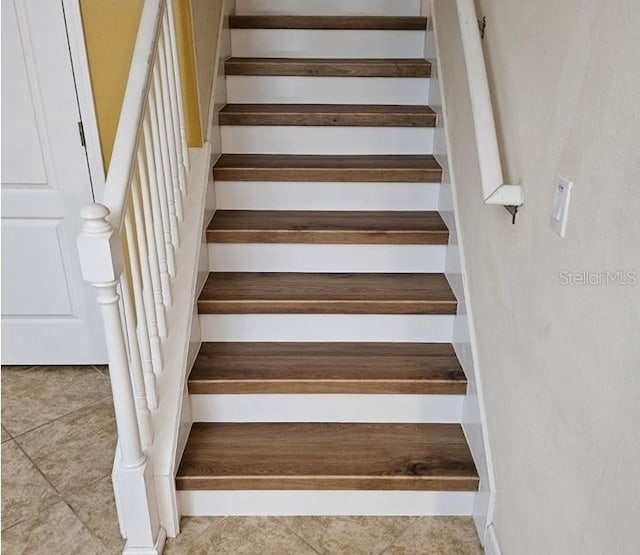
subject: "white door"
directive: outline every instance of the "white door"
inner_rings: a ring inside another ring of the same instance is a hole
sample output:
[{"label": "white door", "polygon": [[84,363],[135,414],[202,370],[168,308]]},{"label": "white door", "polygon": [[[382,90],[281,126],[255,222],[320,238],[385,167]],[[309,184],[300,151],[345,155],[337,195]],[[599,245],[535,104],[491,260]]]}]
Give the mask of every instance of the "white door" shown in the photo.
[{"label": "white door", "polygon": [[75,243],[81,225],[79,210],[94,201],[86,151],[80,139],[78,106],[61,0],[2,0],[2,168],[2,364],[97,364],[107,361],[101,323],[94,292],[81,278]]}]

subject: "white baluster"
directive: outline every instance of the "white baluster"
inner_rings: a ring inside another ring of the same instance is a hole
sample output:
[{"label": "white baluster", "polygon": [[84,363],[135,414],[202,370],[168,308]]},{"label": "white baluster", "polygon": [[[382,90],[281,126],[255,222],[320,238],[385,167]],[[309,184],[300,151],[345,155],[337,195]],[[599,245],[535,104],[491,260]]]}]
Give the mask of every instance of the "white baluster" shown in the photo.
[{"label": "white baluster", "polygon": [[121,313],[124,324],[125,335],[128,339],[131,383],[134,395],[141,441],[144,450],[152,444],[152,433],[151,416],[149,410],[149,403],[143,378],[142,359],[136,331],[136,322],[137,316],[133,304],[130,287],[125,272],[120,281],[121,301],[122,309]]},{"label": "white baluster", "polygon": [[188,173],[190,167],[189,152],[186,137],[186,129],[184,111],[184,104],[180,71],[179,59],[177,51],[177,43],[173,7],[173,1],[167,5],[167,12],[168,20],[171,51],[171,58],[174,63],[174,77],[176,85],[177,100],[180,126],[180,131],[182,147],[182,158],[185,169]]},{"label": "white baluster", "polygon": [[171,110],[173,138],[175,143],[175,150],[177,158],[179,188],[184,196],[187,191],[186,168],[183,161],[182,144],[180,129],[180,119],[178,107],[178,103],[177,88],[180,84],[176,82],[176,61],[173,56],[171,44],[172,39],[169,28],[169,12],[172,8],[168,5],[162,20],[162,34],[166,64],[167,81],[169,86]]},{"label": "white baluster", "polygon": [[[165,245],[166,259],[169,275],[173,277],[176,273],[174,249],[172,239],[170,219],[166,190],[160,151],[160,147],[158,136],[157,123],[151,101],[143,123],[143,130],[145,141],[145,146],[148,165],[150,191],[152,200],[156,199],[159,203],[161,217],[158,221],[162,223],[163,235],[163,244]],[[153,93],[151,88],[150,93],[150,99]]]},{"label": "white baluster", "polygon": [[180,186],[178,173],[178,164],[175,140],[175,131],[172,110],[171,93],[167,73],[167,65],[165,53],[165,43],[163,34],[161,33],[159,38],[158,53],[159,64],[157,68],[159,75],[162,94],[162,101],[161,105],[164,116],[164,137],[168,154],[176,213],[179,221],[183,221],[182,192]]},{"label": "white baluster", "polygon": [[[146,183],[142,184],[136,180],[135,174],[132,186],[133,219],[135,223],[136,235],[136,240],[139,252],[139,257],[142,285],[142,296],[145,312],[150,346],[152,367],[155,374],[161,373],[162,367],[162,356],[161,351],[160,328],[157,318],[157,311],[160,310],[164,317],[164,307],[161,292],[158,285],[154,283],[153,274],[151,268],[151,260],[153,259],[157,267],[157,256],[152,245],[148,245],[149,234],[153,242],[153,231],[148,224],[148,219],[152,217],[151,211],[145,213],[140,205],[140,189],[147,186]],[[155,301],[156,286],[159,294],[158,305]],[[155,281],[159,281],[159,275]],[[162,324],[166,327],[166,323]]]},{"label": "white baluster", "polygon": [[171,172],[171,165],[169,151],[169,141],[167,133],[164,106],[164,100],[162,86],[160,82],[158,63],[153,68],[153,83],[151,87],[150,98],[150,105],[152,109],[152,129],[155,121],[158,142],[160,149],[160,159],[162,162],[163,179],[166,190],[166,194],[170,218],[172,243],[175,247],[179,247],[179,232],[177,211],[175,201]]},{"label": "white baluster", "polygon": [[[130,297],[132,289],[133,310],[135,314],[135,326],[139,355],[142,364],[141,369],[142,385],[147,397],[149,407],[154,410],[158,408],[158,401],[149,335],[146,310],[143,298],[143,285],[141,275],[141,256],[138,249],[137,240],[137,231],[131,214],[131,210],[127,210],[125,214],[124,229],[129,257],[129,265],[131,285],[126,278],[122,280],[129,292]],[[130,298],[126,302],[132,302]]]},{"label": "white baluster", "polygon": [[139,149],[137,155],[137,166],[140,179],[140,190],[143,201],[143,206],[145,213],[151,215],[145,221],[149,251],[149,261],[152,275],[157,318],[161,337],[166,337],[166,328],[165,307],[172,305],[171,280],[168,272],[167,249],[160,201],[155,187],[151,184],[155,177],[155,166],[149,134],[149,125],[147,115],[145,115],[143,126],[143,135],[140,142],[144,145],[145,154]]}]

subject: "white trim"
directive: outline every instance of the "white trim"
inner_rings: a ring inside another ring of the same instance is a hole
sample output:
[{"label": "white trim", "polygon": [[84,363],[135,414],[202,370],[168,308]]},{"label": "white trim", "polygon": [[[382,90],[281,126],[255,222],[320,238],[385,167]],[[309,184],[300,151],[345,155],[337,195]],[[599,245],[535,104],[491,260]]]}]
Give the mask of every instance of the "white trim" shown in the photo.
[{"label": "white trim", "polygon": [[160,529],[153,548],[145,548],[131,547],[126,544],[123,550],[122,555],[162,555],[167,536],[166,532],[162,527]]},{"label": "white trim", "polygon": [[485,555],[502,555],[502,552],[498,540],[495,528],[495,526],[492,522],[487,528],[484,545]]},{"label": "white trim", "polygon": [[209,243],[208,248],[210,265],[209,269],[214,272],[325,272],[348,273],[444,273],[446,249],[446,245],[429,245],[305,244],[293,244]]},{"label": "white trim", "polygon": [[232,50],[235,57],[248,58],[258,57],[315,58],[347,59],[351,58],[380,59],[407,58],[422,58],[424,54],[424,30],[327,30],[305,29],[233,29],[231,33],[232,41]]},{"label": "white trim", "polygon": [[375,15],[398,16],[420,16],[420,0],[351,0],[347,2],[340,0],[238,0],[238,13],[244,15],[284,14],[301,15]]},{"label": "white trim", "polygon": [[401,182],[280,182],[238,181],[234,182],[216,181],[216,190],[217,208],[221,210],[317,210],[340,211],[434,211],[438,209],[440,183]]},{"label": "white trim", "polygon": [[246,341],[315,341],[338,342],[343,341],[386,342],[451,342],[453,334],[454,315],[377,315],[325,314],[200,314],[200,321],[203,341],[239,342]]},{"label": "white trim", "polygon": [[420,105],[424,103],[429,79],[425,77],[334,77],[312,76],[268,76],[228,75],[227,80],[229,103],[283,103],[338,104],[377,104]]},{"label": "white trim", "polygon": [[378,423],[459,423],[462,417],[464,395],[431,395],[333,394],[199,394],[190,396],[192,414],[194,422],[345,422]]},{"label": "white trim", "polygon": [[434,130],[430,127],[363,127],[339,126],[238,126],[222,126],[222,148],[224,153],[251,154],[295,154],[318,155],[373,155],[380,154],[411,155],[432,154]]},{"label": "white trim", "polygon": [[[432,0],[431,18],[429,28],[431,55],[435,60],[432,78],[432,83],[438,87],[431,93],[432,101],[435,93],[437,101],[431,106],[438,111],[439,126],[436,130],[435,148],[437,160],[445,169],[441,194],[441,213],[451,232],[446,275],[459,301],[459,309],[454,330],[454,346],[464,370],[469,380],[469,389],[465,404],[463,419],[463,427],[477,468],[480,475],[480,486],[474,509],[474,518],[480,539],[484,538],[488,523],[492,521],[495,503],[495,479],[491,453],[478,352],[477,337],[474,324],[469,288],[469,279],[459,218],[459,212],[456,193],[455,172],[449,165],[449,154],[452,150],[449,135],[446,131],[448,122],[440,62],[439,42],[437,36],[437,17],[436,0]],[[445,198],[447,177],[449,184],[449,198]]]},{"label": "white trim", "polygon": [[401,491],[365,491],[349,490],[345,491],[249,490],[221,491],[177,491],[183,514],[189,516],[344,516],[352,515],[363,516],[467,516],[471,514],[475,496],[475,492]]},{"label": "white trim", "polygon": [[211,165],[211,145],[206,142],[203,148],[190,148],[191,169],[186,179],[189,193],[185,200],[185,218],[182,230],[182,244],[177,253],[177,267],[182,268],[174,281],[174,290],[179,293],[175,298],[170,322],[172,329],[180,331],[169,335],[163,347],[164,365],[167,370],[158,377],[159,406],[154,413],[154,443],[149,451],[149,458],[153,462],[155,485],[157,493],[160,522],[170,537],[177,536],[180,516],[175,493],[175,470],[181,455],[179,451],[187,427],[181,418],[190,414],[184,405],[184,386],[190,367],[188,367],[192,340],[191,332],[193,323],[198,321],[193,315],[193,301],[195,297],[199,271],[198,263],[202,236],[206,192]]},{"label": "white trim", "polygon": [[106,172],[103,159],[89,67],[79,0],[62,0],[69,43],[70,52],[81,119],[83,124],[89,170],[91,177],[95,201],[99,202],[103,199],[106,176]]}]

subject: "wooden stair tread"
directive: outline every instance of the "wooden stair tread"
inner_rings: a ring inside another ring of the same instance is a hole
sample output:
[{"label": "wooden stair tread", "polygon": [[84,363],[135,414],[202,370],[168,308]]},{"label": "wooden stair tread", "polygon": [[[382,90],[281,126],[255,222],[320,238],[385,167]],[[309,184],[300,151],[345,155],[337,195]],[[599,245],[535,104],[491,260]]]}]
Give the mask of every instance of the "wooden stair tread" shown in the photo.
[{"label": "wooden stair tread", "polygon": [[229,26],[233,29],[306,29],[329,30],[418,30],[425,31],[428,18],[417,16],[311,16],[289,15],[230,15],[229,20]]},{"label": "wooden stair tread", "polygon": [[427,106],[387,105],[289,104],[228,104],[219,113],[219,125],[233,125],[298,126],[360,126],[383,127],[434,127],[436,123],[436,113]]},{"label": "wooden stair tread", "polygon": [[423,78],[429,77],[431,72],[431,66],[429,62],[423,59],[345,59],[339,58],[331,59],[309,58],[244,58],[232,57],[225,62],[225,74],[230,75],[296,76],[388,77],[400,77]]},{"label": "wooden stair tread", "polygon": [[212,272],[209,276],[198,301],[199,312],[204,314],[255,313],[338,314],[456,314],[457,301],[443,274],[362,274],[296,273]]},{"label": "wooden stair tread", "polygon": [[230,210],[218,210],[207,228],[207,238],[209,242],[222,243],[304,243],[327,244],[448,244],[448,229],[437,211],[288,211]]},{"label": "wooden stair tread", "polygon": [[478,476],[461,427],[456,424],[264,423],[195,423],[192,428],[175,481],[179,490],[271,490],[275,489],[290,490],[384,490],[476,491],[478,486]]},{"label": "wooden stair tread", "polygon": [[278,181],[357,182],[440,182],[442,177],[442,169],[432,155],[273,155],[251,154],[223,154],[214,166],[214,178],[220,181]]},{"label": "wooden stair tread", "polygon": [[451,344],[380,343],[203,343],[201,347],[188,381],[189,394],[283,393],[436,394],[463,395],[466,391],[466,379]]}]

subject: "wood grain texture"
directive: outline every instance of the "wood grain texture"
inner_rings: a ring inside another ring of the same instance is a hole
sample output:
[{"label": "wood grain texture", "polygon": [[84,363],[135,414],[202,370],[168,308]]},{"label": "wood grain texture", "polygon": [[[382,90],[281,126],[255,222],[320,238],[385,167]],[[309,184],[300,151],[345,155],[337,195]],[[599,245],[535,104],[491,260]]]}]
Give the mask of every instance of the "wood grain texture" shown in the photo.
[{"label": "wood grain texture", "polygon": [[436,123],[436,113],[427,106],[387,105],[362,105],[314,104],[228,104],[219,113],[219,125],[258,126],[335,126],[384,127],[434,127]]},{"label": "wood grain texture", "polygon": [[199,312],[203,314],[261,314],[278,313],[301,314],[456,314],[457,301],[443,274],[359,274],[216,272],[210,274],[198,301]]},{"label": "wood grain texture", "polygon": [[203,343],[188,380],[189,394],[306,394],[438,394],[463,395],[466,391],[466,379],[451,345],[443,344],[382,343]]},{"label": "wood grain texture", "polygon": [[305,58],[230,58],[225,63],[225,71],[227,75],[297,76],[381,77],[392,77],[425,78],[431,75],[431,66],[429,62],[423,59],[327,59]]},{"label": "wood grain texture", "polygon": [[440,182],[442,177],[442,169],[433,156],[429,155],[347,155],[335,156],[231,154],[223,154],[214,166],[214,178],[219,181],[259,181],[326,182]]},{"label": "wood grain texture", "polygon": [[313,16],[279,15],[232,15],[229,19],[229,26],[233,29],[301,29],[334,30],[414,30],[425,31],[428,18],[416,16]]},{"label": "wood grain texture", "polygon": [[448,241],[448,229],[437,211],[388,211],[275,211],[241,210],[218,210],[207,228],[207,241],[214,243],[297,243],[320,244],[415,244],[446,245]]},{"label": "wood grain texture", "polygon": [[256,423],[242,424],[198,423],[193,426],[176,478],[178,490],[241,490],[246,489],[281,490],[410,490],[473,491],[477,489],[479,480],[461,427],[456,424],[414,424]]}]

